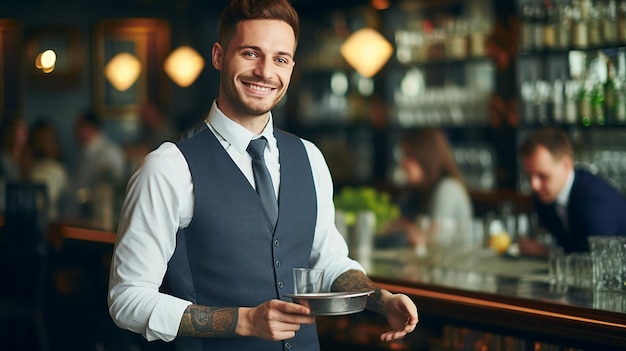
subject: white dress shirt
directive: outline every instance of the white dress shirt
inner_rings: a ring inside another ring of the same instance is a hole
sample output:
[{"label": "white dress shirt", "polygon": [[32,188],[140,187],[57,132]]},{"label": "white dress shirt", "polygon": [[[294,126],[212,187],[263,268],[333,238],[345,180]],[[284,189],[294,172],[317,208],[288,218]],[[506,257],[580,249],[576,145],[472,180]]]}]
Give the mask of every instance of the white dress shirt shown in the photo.
[{"label": "white dress shirt", "polygon": [[[111,266],[108,298],[110,314],[118,326],[140,333],[148,340],[172,341],[176,336],[183,312],[191,302],[158,291],[167,269],[167,264],[175,249],[177,230],[188,226],[192,218],[194,208],[193,185],[188,166],[183,155],[173,143],[163,143],[160,147],[147,155],[141,167],[130,179],[120,218],[117,240]],[[347,245],[335,226],[332,179],[323,155],[315,145],[303,140],[311,164],[317,199],[317,218],[310,263],[312,267],[325,269],[324,290],[329,291],[332,283],[338,276],[350,269],[365,270],[359,263],[349,258]],[[205,122],[249,181],[254,187],[254,180],[250,157],[246,150],[249,141],[257,136],[225,116],[214,103]],[[262,134],[268,141],[265,157],[275,188],[279,189],[280,172],[279,153],[273,133],[272,116]]]}]

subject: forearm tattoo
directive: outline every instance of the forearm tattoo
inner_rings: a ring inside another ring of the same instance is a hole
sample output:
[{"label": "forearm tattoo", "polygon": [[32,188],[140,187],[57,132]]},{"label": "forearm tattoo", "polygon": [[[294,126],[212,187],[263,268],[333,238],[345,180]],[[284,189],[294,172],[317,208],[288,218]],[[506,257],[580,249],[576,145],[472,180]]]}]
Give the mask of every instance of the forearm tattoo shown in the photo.
[{"label": "forearm tattoo", "polygon": [[183,314],[179,327],[178,336],[210,337],[231,336],[235,336],[235,332],[237,324],[238,314],[238,309],[230,307],[210,307],[198,305],[189,305]]},{"label": "forearm tattoo", "polygon": [[374,293],[368,297],[366,307],[368,309],[378,313],[383,313],[384,301],[382,297],[382,290],[376,287],[368,277],[360,271],[354,270],[349,270],[338,277],[333,283],[331,287],[332,291],[341,291],[352,292],[369,291],[374,290]]}]

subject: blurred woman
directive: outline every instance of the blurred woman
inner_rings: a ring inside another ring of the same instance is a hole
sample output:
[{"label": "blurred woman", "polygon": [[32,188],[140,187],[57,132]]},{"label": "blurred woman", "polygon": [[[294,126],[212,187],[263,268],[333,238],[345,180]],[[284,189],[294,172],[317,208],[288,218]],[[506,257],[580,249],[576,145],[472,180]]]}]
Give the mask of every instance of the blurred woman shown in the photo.
[{"label": "blurred woman", "polygon": [[403,171],[406,184],[414,191],[413,195],[418,198],[418,221],[404,219],[395,224],[404,230],[410,243],[416,246],[422,246],[432,241],[445,245],[468,242],[471,237],[473,210],[472,204],[467,190],[457,166],[453,158],[449,144],[445,136],[441,130],[434,128],[424,128],[410,131],[403,135],[399,142],[400,157],[399,161]]},{"label": "blurred woman", "polygon": [[62,161],[62,155],[61,146],[56,127],[45,118],[41,118],[31,127],[29,138],[29,149],[32,158],[29,168],[29,178],[31,181],[45,184],[47,188],[49,201],[49,219],[57,219],[59,215],[60,200],[66,193],[69,184],[68,175],[66,168]]}]

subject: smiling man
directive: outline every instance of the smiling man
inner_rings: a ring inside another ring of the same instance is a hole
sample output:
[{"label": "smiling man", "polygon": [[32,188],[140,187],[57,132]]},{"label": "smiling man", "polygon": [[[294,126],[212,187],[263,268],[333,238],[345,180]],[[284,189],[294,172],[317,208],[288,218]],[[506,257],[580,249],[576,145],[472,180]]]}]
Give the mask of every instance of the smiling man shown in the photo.
[{"label": "smiling man", "polygon": [[148,340],[176,341],[177,350],[319,350],[315,320],[308,307],[291,302],[285,295],[294,292],[293,267],[324,268],[324,291],[376,291],[368,297],[367,308],[387,317],[390,329],[379,336],[384,341],[398,339],[413,331],[418,321],[417,308],[409,297],[377,288],[367,276],[359,263],[349,258],[347,246],[334,224],[333,187],[331,176],[322,154],[314,144],[274,127],[271,111],[286,93],[295,63],[294,57],[299,30],[298,16],[287,0],[233,0],[223,12],[218,42],[213,45],[211,63],[220,73],[220,90],[207,117],[175,140],[165,143],[149,154],[130,181],[122,211],[111,269],[108,300],[110,314],[117,325],[141,334]]},{"label": "smiling man", "polygon": [[[520,151],[524,170],[529,177],[535,208],[539,221],[567,252],[578,251],[589,251],[587,237],[594,235],[626,235],[626,199],[614,188],[601,178],[585,170],[574,168],[572,144],[566,132],[555,128],[544,128],[534,132],[521,144]],[[534,247],[529,241],[520,244],[521,252],[545,254],[545,248]]]}]

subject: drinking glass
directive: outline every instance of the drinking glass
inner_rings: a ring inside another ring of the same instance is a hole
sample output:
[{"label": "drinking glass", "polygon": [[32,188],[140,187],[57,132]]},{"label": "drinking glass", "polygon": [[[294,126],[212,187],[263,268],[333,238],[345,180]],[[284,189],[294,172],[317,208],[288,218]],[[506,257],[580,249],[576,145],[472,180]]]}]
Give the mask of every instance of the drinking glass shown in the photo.
[{"label": "drinking glass", "polygon": [[620,273],[622,269],[621,265],[622,257],[605,254],[592,254],[594,258],[594,280],[598,289],[608,289],[612,290],[616,289],[620,289]]},{"label": "drinking glass", "polygon": [[322,289],[324,270],[322,269],[295,268],[293,269],[294,283],[294,291],[295,295],[302,294],[321,293]]},{"label": "drinking glass", "polygon": [[619,289],[623,291],[626,291],[626,256],[622,256],[617,258],[618,263],[617,274],[617,289]]},{"label": "drinking glass", "polygon": [[549,267],[548,265],[549,273],[549,277],[550,283],[557,284],[565,284],[565,254],[563,248],[559,247],[556,247],[549,251]]},{"label": "drinking glass", "polygon": [[566,281],[568,286],[572,286],[586,288],[595,286],[594,280],[593,263],[592,257],[590,253],[576,252],[574,253],[566,254]]}]

